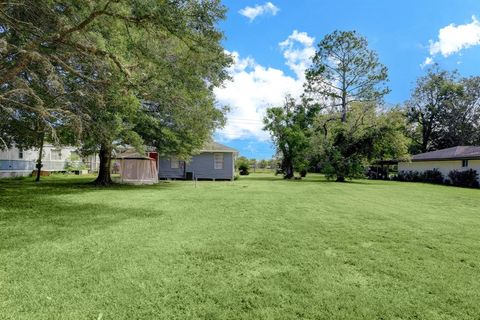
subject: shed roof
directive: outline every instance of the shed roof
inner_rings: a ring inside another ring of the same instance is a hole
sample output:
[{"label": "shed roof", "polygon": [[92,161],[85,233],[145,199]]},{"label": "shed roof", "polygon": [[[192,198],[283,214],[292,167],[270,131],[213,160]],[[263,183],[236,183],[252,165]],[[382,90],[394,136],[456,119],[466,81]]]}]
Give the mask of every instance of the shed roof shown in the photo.
[{"label": "shed roof", "polygon": [[466,159],[480,159],[480,146],[458,146],[456,147],[448,148],[425,153],[423,153],[412,156],[412,161],[417,161],[440,160],[454,160],[459,159],[457,160]]},{"label": "shed roof", "polygon": [[201,148],[200,152],[222,152],[237,153],[239,152],[235,149],[224,145],[214,141],[212,141],[207,143],[206,143],[202,149]]}]

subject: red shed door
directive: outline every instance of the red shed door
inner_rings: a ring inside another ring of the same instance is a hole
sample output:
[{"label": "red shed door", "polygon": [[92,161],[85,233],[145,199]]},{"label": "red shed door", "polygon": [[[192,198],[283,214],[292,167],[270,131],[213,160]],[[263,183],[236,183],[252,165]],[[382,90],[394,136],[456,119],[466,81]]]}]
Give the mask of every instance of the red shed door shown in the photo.
[{"label": "red shed door", "polygon": [[149,152],[148,155],[148,157],[154,159],[157,164],[158,164],[158,153],[156,152]]}]

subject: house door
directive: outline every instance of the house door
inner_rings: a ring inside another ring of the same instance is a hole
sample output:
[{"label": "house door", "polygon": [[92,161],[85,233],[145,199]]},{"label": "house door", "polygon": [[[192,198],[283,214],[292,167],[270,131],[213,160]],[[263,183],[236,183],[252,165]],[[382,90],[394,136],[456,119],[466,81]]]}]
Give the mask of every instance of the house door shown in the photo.
[{"label": "house door", "polygon": [[158,153],[156,152],[148,152],[148,157],[155,160],[155,162],[157,165],[157,170],[158,168]]}]

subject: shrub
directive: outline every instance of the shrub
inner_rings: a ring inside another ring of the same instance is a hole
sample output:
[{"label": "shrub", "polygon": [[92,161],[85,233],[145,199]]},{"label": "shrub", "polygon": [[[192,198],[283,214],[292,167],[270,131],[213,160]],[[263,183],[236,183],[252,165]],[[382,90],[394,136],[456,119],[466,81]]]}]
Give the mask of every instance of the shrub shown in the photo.
[{"label": "shrub", "polygon": [[398,174],[397,179],[398,181],[413,182],[419,182],[420,180],[420,173],[416,171],[399,171]]},{"label": "shrub", "polygon": [[300,175],[302,178],[306,177],[307,173],[307,170],[305,169],[303,169],[300,171]]},{"label": "shrub", "polygon": [[420,182],[440,184],[444,183],[444,178],[441,172],[436,169],[431,170],[427,170],[423,172],[411,171],[399,171],[397,176],[395,180],[401,181],[412,182]]},{"label": "shrub", "polygon": [[249,168],[248,164],[244,163],[240,163],[242,164],[239,164],[239,171],[240,175],[249,175]]},{"label": "shrub", "polygon": [[434,170],[427,170],[422,173],[421,176],[422,181],[428,183],[441,184],[444,182],[444,178],[442,173],[436,169],[432,169]]},{"label": "shrub", "polygon": [[477,171],[472,169],[467,170],[463,171],[453,170],[451,171],[448,176],[452,185],[464,187],[472,187],[476,188],[479,187],[478,176]]}]

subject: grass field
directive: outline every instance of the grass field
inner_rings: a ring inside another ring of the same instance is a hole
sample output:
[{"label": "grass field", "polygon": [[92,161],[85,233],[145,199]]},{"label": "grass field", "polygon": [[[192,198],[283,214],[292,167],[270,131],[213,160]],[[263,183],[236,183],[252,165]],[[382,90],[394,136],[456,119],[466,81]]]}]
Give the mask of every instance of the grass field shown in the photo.
[{"label": "grass field", "polygon": [[341,184],[323,180],[321,176],[310,176],[304,181],[284,181],[271,175],[262,174],[246,177],[234,182],[199,182],[196,188],[192,182],[174,182],[142,187],[118,186],[100,190],[85,184],[92,177],[49,177],[38,185],[28,180],[0,180],[0,319],[391,319],[480,319],[480,190],[465,189],[432,185],[371,181],[359,181]]}]

